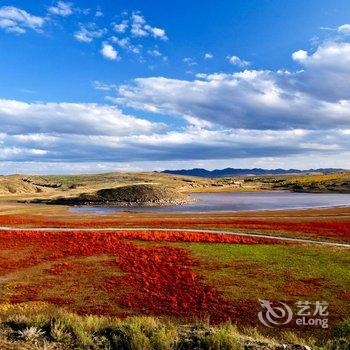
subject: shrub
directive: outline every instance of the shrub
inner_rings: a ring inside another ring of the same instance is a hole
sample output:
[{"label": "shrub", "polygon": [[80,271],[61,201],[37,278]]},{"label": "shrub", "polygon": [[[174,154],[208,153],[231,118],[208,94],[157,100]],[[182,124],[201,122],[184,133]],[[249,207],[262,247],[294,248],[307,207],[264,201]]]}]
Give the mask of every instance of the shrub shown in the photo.
[{"label": "shrub", "polygon": [[32,326],[33,327],[26,328],[23,330],[18,331],[18,334],[21,339],[31,342],[37,342],[40,338],[44,336],[45,333],[41,330],[36,327]]},{"label": "shrub", "polygon": [[346,337],[350,338],[350,319],[346,319],[335,326],[332,331],[332,335],[339,338],[341,337],[348,338]]}]

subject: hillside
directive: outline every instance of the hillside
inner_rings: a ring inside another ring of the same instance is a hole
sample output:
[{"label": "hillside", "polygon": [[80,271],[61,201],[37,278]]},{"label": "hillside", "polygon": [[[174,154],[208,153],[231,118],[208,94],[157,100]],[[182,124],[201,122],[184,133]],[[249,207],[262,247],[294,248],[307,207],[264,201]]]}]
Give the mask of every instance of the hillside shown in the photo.
[{"label": "hillside", "polygon": [[324,174],[297,175],[275,176],[253,177],[244,179],[246,183],[251,183],[260,184],[261,189],[272,190],[288,190],[296,192],[305,192],[324,193],[329,192],[350,193],[350,172],[340,172],[342,173]]},{"label": "hillside", "polygon": [[29,175],[18,175],[0,176],[0,199],[5,200],[28,200],[46,198],[44,199],[63,197],[75,197],[85,193],[94,193],[98,190],[116,188],[122,186],[147,184],[160,185],[165,187],[179,190],[181,192],[188,192],[195,188],[210,187],[212,186],[213,181],[209,179],[185,176],[179,176],[167,174],[162,174],[154,172],[144,173],[114,173],[96,174],[43,176]]},{"label": "hillside", "polygon": [[[309,174],[246,176],[231,176],[212,178],[168,174],[155,172],[133,173],[113,173],[99,174],[46,176],[20,175],[0,176],[0,201],[15,201],[54,200],[65,198],[67,204],[73,197],[75,203],[93,202],[97,203],[116,202],[134,202],[137,194],[141,202],[159,202],[158,194],[153,193],[153,197],[147,198],[146,193],[133,192],[131,188],[123,190],[123,194],[128,193],[131,197],[120,197],[121,193],[108,193],[106,198],[97,198],[106,194],[99,190],[110,190],[125,186],[138,185],[157,185],[166,191],[172,191],[172,194],[168,193],[165,197],[170,196],[176,198],[175,202],[179,202],[180,193],[204,192],[258,191],[275,190],[286,190],[304,192],[331,192],[350,193],[350,171],[321,174]],[[110,200],[109,195],[117,195],[117,200]],[[142,196],[146,196],[144,201]]]},{"label": "hillside", "polygon": [[77,196],[71,197],[62,197],[50,200],[41,199],[37,199],[32,202],[52,204],[79,205],[107,205],[129,206],[140,205],[146,206],[158,205],[169,205],[182,204],[190,201],[190,197],[179,192],[161,185],[147,184],[142,184],[138,185],[132,185],[122,186],[115,188],[108,188],[99,190],[93,193],[83,193]]}]

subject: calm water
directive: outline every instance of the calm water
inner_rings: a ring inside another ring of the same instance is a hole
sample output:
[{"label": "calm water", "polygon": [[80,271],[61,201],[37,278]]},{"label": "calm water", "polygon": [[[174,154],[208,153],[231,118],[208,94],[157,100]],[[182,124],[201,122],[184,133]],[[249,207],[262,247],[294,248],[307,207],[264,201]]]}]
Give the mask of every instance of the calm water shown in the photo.
[{"label": "calm water", "polygon": [[259,210],[294,209],[297,208],[310,208],[340,206],[350,206],[350,194],[332,194],[281,192],[245,192],[241,193],[194,193],[190,195],[200,201],[180,206],[152,207],[91,207],[87,206],[83,207],[71,207],[71,212],[104,214],[123,211],[140,212],[221,212],[233,212]]}]

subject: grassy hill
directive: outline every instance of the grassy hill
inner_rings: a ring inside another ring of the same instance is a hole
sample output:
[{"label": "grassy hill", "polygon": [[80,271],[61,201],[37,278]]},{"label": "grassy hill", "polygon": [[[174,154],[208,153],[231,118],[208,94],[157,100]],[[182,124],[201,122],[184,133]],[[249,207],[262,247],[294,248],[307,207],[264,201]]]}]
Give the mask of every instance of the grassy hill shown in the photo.
[{"label": "grassy hill", "polygon": [[279,176],[250,177],[245,179],[245,182],[249,182],[257,184],[263,189],[280,190],[289,190],[299,192],[331,192],[350,193],[350,172],[343,172],[328,174],[289,175]]},{"label": "grassy hill", "polygon": [[187,195],[169,188],[163,185],[155,184],[134,184],[113,188],[101,189],[93,193],[83,193],[74,197],[61,197],[57,199],[48,200],[42,199],[37,199],[33,202],[43,202],[49,204],[82,205],[112,205],[127,206],[144,205],[153,206],[183,204],[190,201],[192,199]]},{"label": "grassy hill", "polygon": [[339,172],[328,174],[312,174],[264,176],[244,176],[212,178],[206,178],[177,175],[154,172],[142,172],[140,173],[118,173],[71,175],[54,175],[46,176],[20,175],[0,176],[0,200],[24,200],[41,199],[76,198],[83,194],[89,194],[96,195],[97,191],[104,189],[110,189],[133,185],[158,185],[178,193],[201,192],[242,191],[281,190],[287,190],[305,192],[337,192],[350,193],[350,172]]},{"label": "grassy hill", "polygon": [[213,180],[184,176],[180,176],[156,173],[157,172],[150,172],[148,173],[115,173],[97,174],[44,176],[24,175],[20,175],[0,176],[0,199],[5,200],[44,198],[73,197],[78,196],[83,193],[92,193],[104,189],[108,189],[131,185],[143,185],[148,184],[159,185],[167,188],[179,190],[181,192],[188,192],[198,187],[212,187]]}]

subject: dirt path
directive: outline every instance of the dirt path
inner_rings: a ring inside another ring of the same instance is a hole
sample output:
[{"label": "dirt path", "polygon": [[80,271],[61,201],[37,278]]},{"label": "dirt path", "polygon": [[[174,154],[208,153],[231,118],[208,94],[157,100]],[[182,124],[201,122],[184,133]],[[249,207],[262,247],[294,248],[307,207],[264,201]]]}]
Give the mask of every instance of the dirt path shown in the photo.
[{"label": "dirt path", "polygon": [[247,233],[217,230],[191,229],[182,229],[160,228],[151,228],[145,227],[131,228],[125,227],[127,228],[71,228],[43,227],[38,228],[34,227],[16,227],[0,226],[0,230],[10,231],[14,230],[19,231],[82,231],[147,231],[155,231],[196,232],[218,234],[224,234],[256,238],[264,238],[297,243],[316,244],[329,246],[333,246],[346,248],[350,248],[350,244],[342,243],[320,241],[308,239],[296,238],[280,236],[275,236],[263,234]]}]

